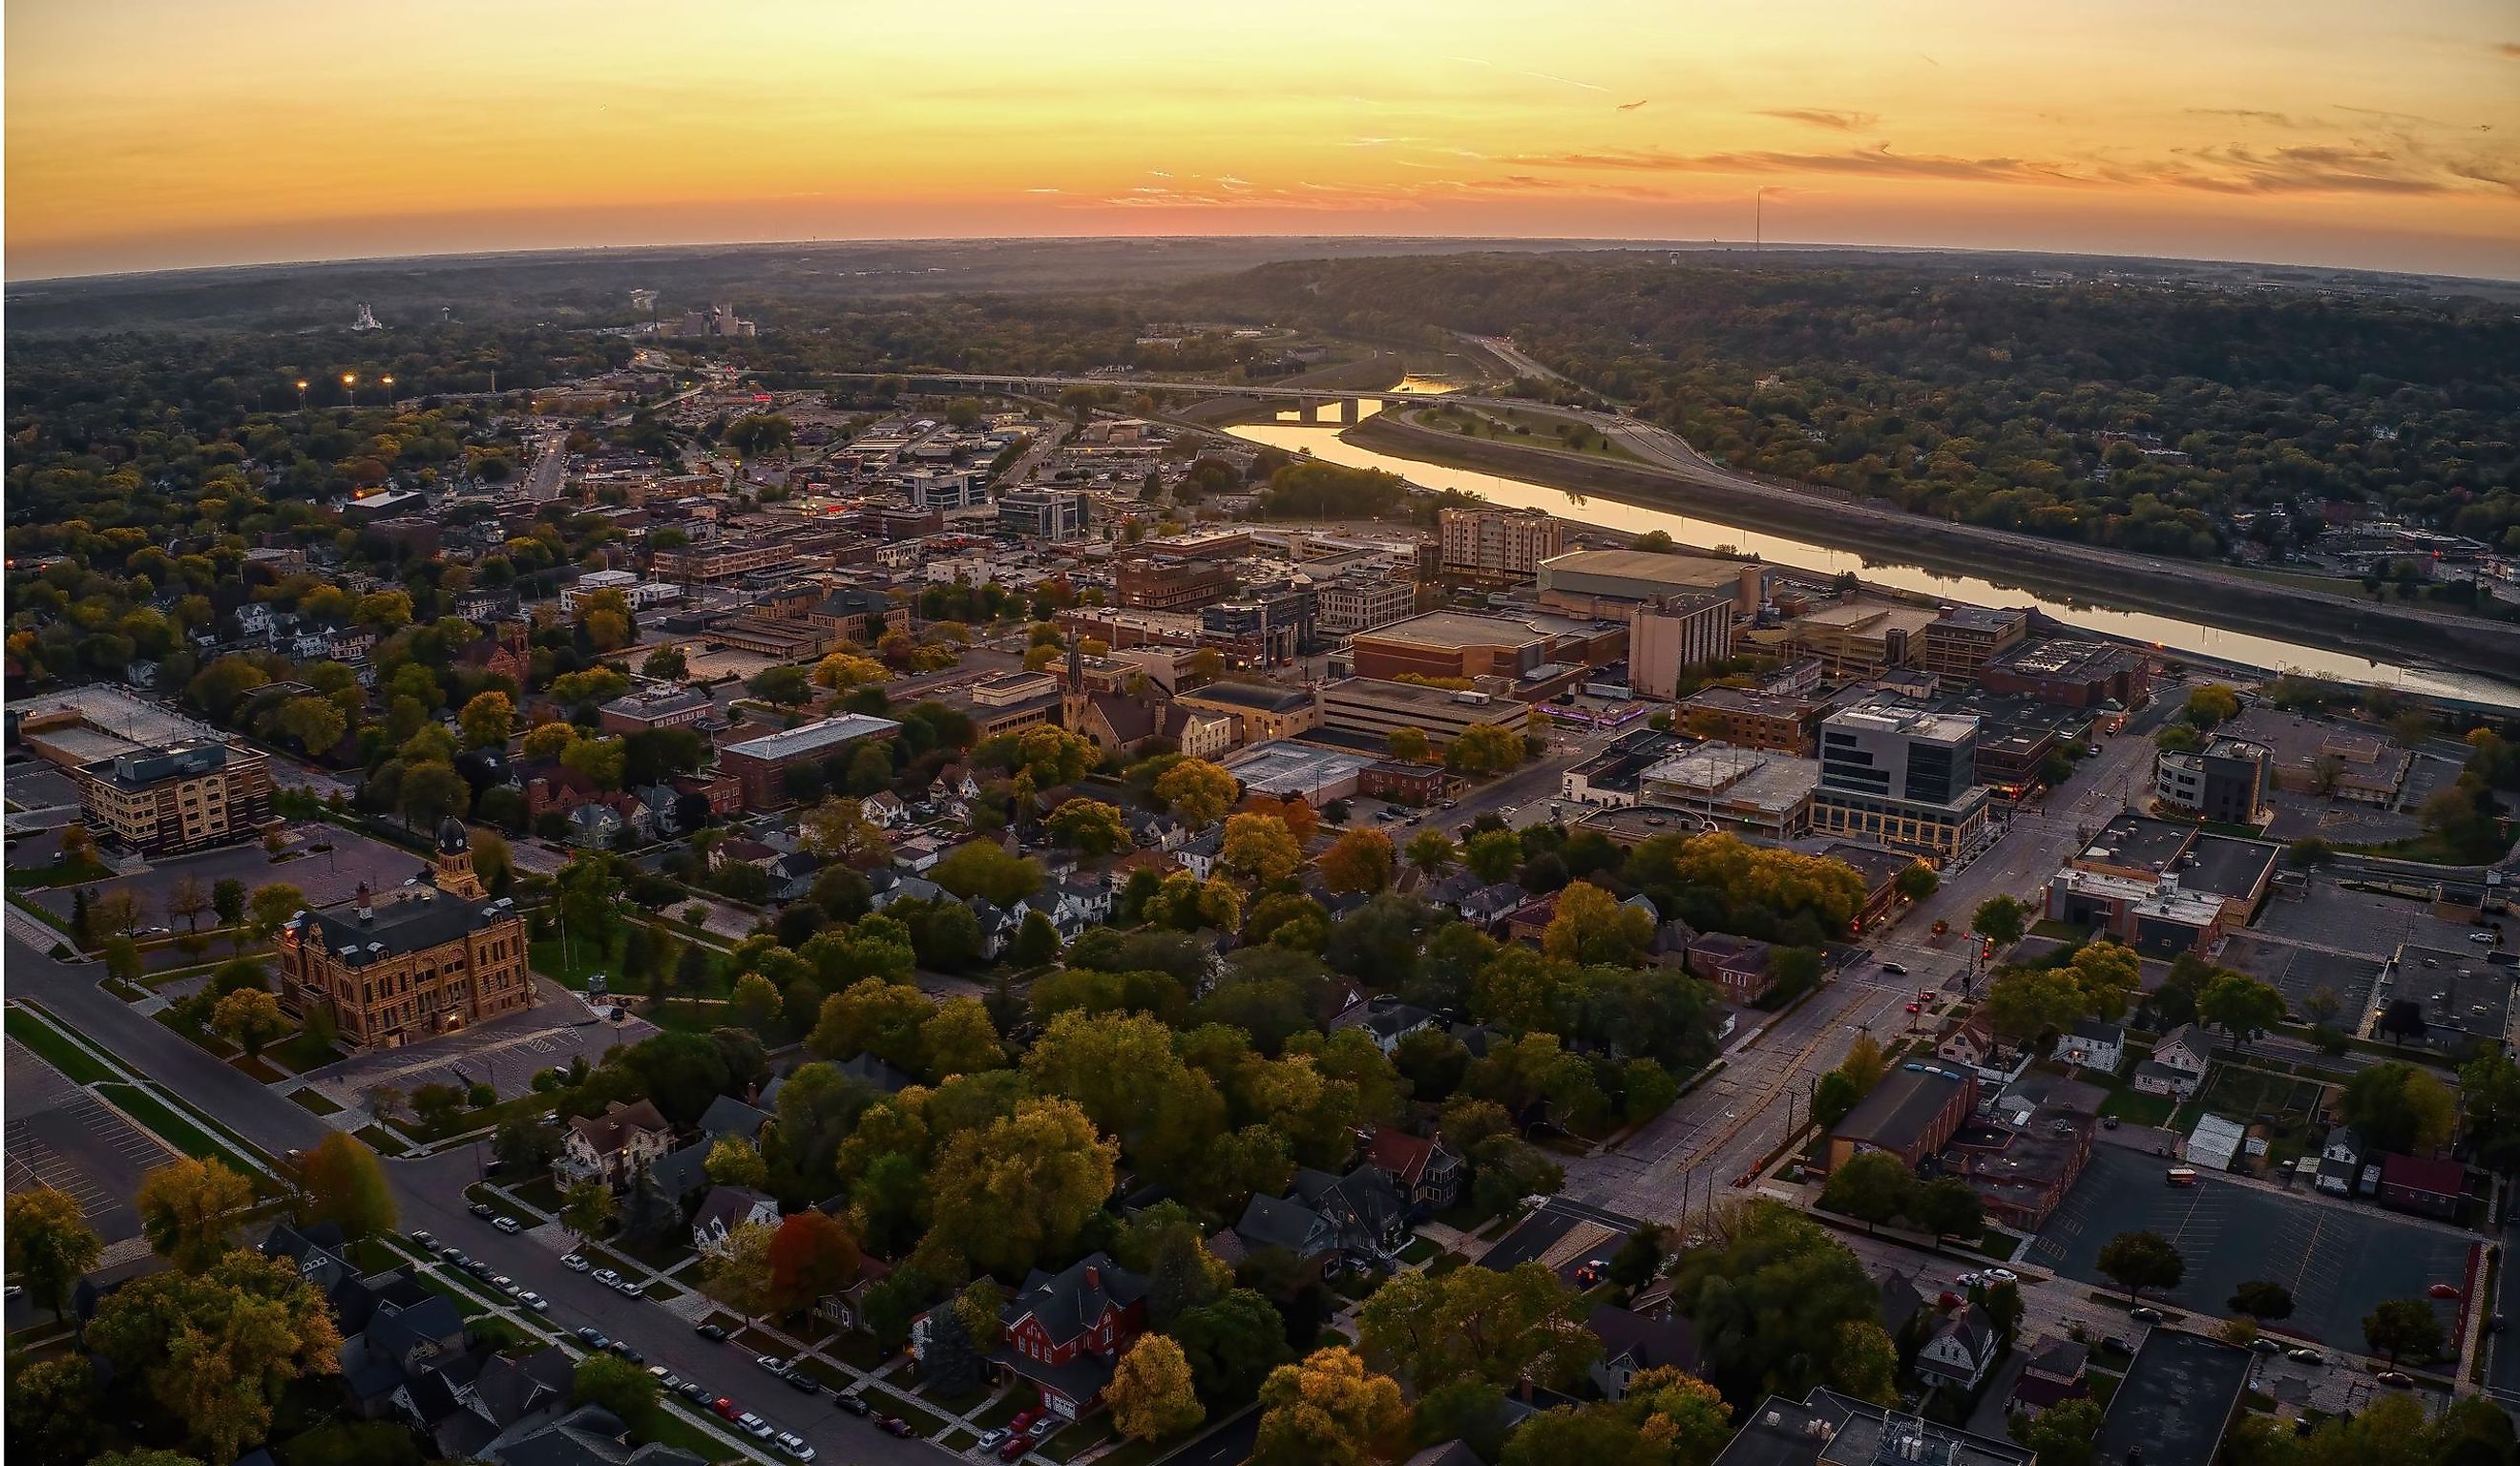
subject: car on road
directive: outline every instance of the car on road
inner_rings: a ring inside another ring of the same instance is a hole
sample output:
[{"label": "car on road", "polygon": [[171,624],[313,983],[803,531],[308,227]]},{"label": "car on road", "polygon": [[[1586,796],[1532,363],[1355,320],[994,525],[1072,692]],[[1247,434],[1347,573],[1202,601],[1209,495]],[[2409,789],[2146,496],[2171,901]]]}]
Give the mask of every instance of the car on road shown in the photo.
[{"label": "car on road", "polygon": [[469,1257],[459,1249],[449,1246],[440,1255],[440,1260],[448,1266],[460,1268],[469,1261]]},{"label": "car on road", "polygon": [[2311,1365],[2322,1365],[2326,1362],[2322,1354],[2312,1348],[2295,1348],[2286,1351],[2286,1357],[2295,1362]]},{"label": "car on road", "polygon": [[2160,1311],[2147,1306],[2140,1306],[2130,1310],[2129,1316],[2139,1322],[2151,1325],[2159,1325],[2165,1321],[2165,1316]]},{"label": "car on road", "polygon": [[592,1271],[592,1280],[609,1287],[620,1282],[620,1275],[615,1269],[606,1267]]},{"label": "car on road", "polygon": [[2250,1347],[2257,1352],[2271,1355],[2284,1354],[2284,1346],[2275,1339],[2265,1337],[2260,1337],[2252,1342]]},{"label": "car on road", "polygon": [[621,1340],[612,1340],[606,1347],[608,1351],[633,1364],[642,1364],[646,1361],[644,1355],[626,1342]]},{"label": "car on road", "polygon": [[783,1452],[799,1461],[811,1462],[816,1456],[816,1450],[800,1437],[790,1432],[780,1432],[776,1439],[776,1444]]},{"label": "car on road", "polygon": [[408,1240],[432,1254],[437,1251],[437,1245],[432,1233],[425,1229],[416,1229],[407,1233]]},{"label": "car on road", "polygon": [[861,1395],[850,1393],[836,1394],[835,1402],[840,1409],[857,1416],[866,1417],[872,1413],[872,1404]]},{"label": "car on road", "polygon": [[998,1457],[1002,1462],[1014,1462],[1030,1451],[1032,1444],[1029,1438],[1021,1434],[1013,1434],[995,1450]]},{"label": "car on road", "polygon": [[981,1433],[976,1443],[977,1449],[985,1451],[995,1451],[1011,1438],[1011,1433],[1003,1428],[994,1428]]},{"label": "car on road", "polygon": [[498,1215],[495,1208],[485,1202],[475,1202],[470,1205],[469,1210],[472,1216],[486,1220]]},{"label": "car on road", "polygon": [[1993,1283],[2009,1283],[2016,1284],[2020,1281],[2018,1274],[2004,1267],[1998,1266],[1986,1269],[1984,1275],[1987,1280]]},{"label": "car on road", "polygon": [[625,1296],[634,1299],[644,1298],[645,1293],[645,1282],[637,1279],[626,1279],[615,1286],[616,1290]]},{"label": "car on road", "polygon": [[720,1397],[710,1402],[709,1408],[723,1419],[733,1421],[738,1418],[739,1410],[735,1403],[730,1398]]},{"label": "car on road", "polygon": [[489,1263],[485,1260],[467,1257],[461,1267],[472,1276],[486,1280],[493,1275],[493,1270]]},{"label": "car on road", "polygon": [[494,1220],[492,1223],[495,1229],[508,1234],[516,1234],[521,1231],[521,1224],[513,1217],[501,1216]]},{"label": "car on road", "polygon": [[2471,933],[2468,939],[2471,943],[2482,945],[2493,945],[2497,939],[2496,935],[2491,932],[2480,930]]},{"label": "car on road", "polygon": [[548,1312],[550,1309],[549,1301],[536,1291],[527,1290],[518,1293],[518,1301],[529,1309],[539,1312]]},{"label": "car on road", "polygon": [[799,1369],[791,1369],[785,1377],[786,1382],[792,1388],[809,1396],[815,1396],[822,1393],[823,1387],[815,1378]]},{"label": "car on road", "polygon": [[1911,1014],[1919,1014],[1923,1010],[1920,1003],[1912,1001],[1905,1005],[1905,1011]]},{"label": "car on road", "polygon": [[2120,1127],[2119,1117],[2112,1115],[2103,1115],[2100,1120],[2101,1128],[2108,1130],[2114,1130]]},{"label": "car on road", "polygon": [[1901,976],[1908,976],[1908,969],[1901,963],[1894,961],[1884,961],[1879,964],[1879,970],[1886,975]]},{"label": "car on road", "polygon": [[915,1435],[915,1429],[901,1418],[892,1416],[880,1416],[874,1421],[878,1429],[901,1439],[908,1439]]},{"label": "car on road", "polygon": [[684,1381],[678,1388],[677,1392],[685,1399],[704,1405],[708,1403],[710,1398],[706,1388],[696,1381]]},{"label": "car on road", "polygon": [[2415,1385],[2413,1378],[2407,1374],[2396,1370],[2378,1372],[2374,1377],[2379,1384],[2393,1389],[2412,1389]]},{"label": "car on road", "polygon": [[701,1337],[716,1341],[724,1341],[727,1337],[726,1329],[713,1322],[702,1322],[695,1326],[695,1332]]},{"label": "car on road", "polygon": [[562,1266],[573,1271],[586,1272],[591,1266],[587,1259],[572,1253],[562,1256],[560,1260]]},{"label": "car on road", "polygon": [[2431,1285],[2427,1290],[2429,1297],[2436,1300],[2454,1301],[2461,1297],[2460,1291],[2456,1286],[2444,1282],[2438,1282]]},{"label": "car on road", "polygon": [[768,1440],[774,1437],[775,1429],[765,1420],[748,1412],[744,1412],[737,1417],[736,1422],[740,1429],[757,1439]]},{"label": "car on road", "polygon": [[756,1366],[777,1377],[784,1377],[788,1373],[790,1366],[788,1360],[781,1356],[765,1355],[756,1356],[754,1361]]},{"label": "car on road", "polygon": [[583,1326],[573,1331],[575,1337],[592,1349],[601,1350],[608,1348],[610,1342],[601,1331],[590,1326]]}]

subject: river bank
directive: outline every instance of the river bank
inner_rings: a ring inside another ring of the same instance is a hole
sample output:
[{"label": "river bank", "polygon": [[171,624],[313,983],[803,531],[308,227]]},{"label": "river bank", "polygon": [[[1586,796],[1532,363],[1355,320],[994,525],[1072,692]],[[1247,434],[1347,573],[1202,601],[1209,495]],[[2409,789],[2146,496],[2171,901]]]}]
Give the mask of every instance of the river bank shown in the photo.
[{"label": "river bank", "polygon": [[1991,566],[1985,537],[1971,527],[1914,516],[1856,515],[1825,500],[1742,491],[1648,466],[1613,463],[1507,442],[1463,438],[1398,421],[1386,413],[1344,431],[1345,440],[1369,451],[1504,476],[1645,508],[1725,515],[1863,555],[1881,555],[1957,575],[1999,573],[2029,591],[2096,609],[2139,610],[2191,618],[2267,637],[2308,641],[2363,658],[2385,657],[2498,678],[2520,677],[2520,637],[2503,625],[2448,626],[2382,607],[2233,577],[2199,575],[2168,561],[2159,570],[2132,564],[2096,566],[2062,545],[2051,550],[2013,536],[2002,545],[2001,565]]}]

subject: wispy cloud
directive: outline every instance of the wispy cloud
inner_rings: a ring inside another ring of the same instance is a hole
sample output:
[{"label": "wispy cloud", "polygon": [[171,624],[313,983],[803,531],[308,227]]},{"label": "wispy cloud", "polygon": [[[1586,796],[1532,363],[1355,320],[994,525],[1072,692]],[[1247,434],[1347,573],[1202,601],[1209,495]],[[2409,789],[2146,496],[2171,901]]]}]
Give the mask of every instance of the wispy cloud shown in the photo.
[{"label": "wispy cloud", "polygon": [[2012,157],[1967,158],[1931,155],[1896,155],[1885,145],[1831,154],[1756,151],[1688,155],[1644,150],[1522,156],[1513,161],[1557,167],[1696,173],[1802,172],[1997,181],[2081,182],[2055,165]]},{"label": "wispy cloud", "polygon": [[1546,72],[1510,67],[1499,67],[1493,63],[1475,58],[1455,56],[1448,59],[1460,64],[1490,69],[1503,69],[1511,74],[1598,93],[1606,93],[1606,86]]},{"label": "wispy cloud", "polygon": [[1868,112],[1843,111],[1810,109],[1762,110],[1757,115],[1798,122],[1838,132],[1855,132],[1868,130],[1880,121],[1879,114]]},{"label": "wispy cloud", "polygon": [[2295,128],[2317,125],[2314,121],[2296,118],[2286,113],[2263,110],[2235,109],[2186,108],[2182,110],[2184,115],[2221,118],[2286,128]]}]

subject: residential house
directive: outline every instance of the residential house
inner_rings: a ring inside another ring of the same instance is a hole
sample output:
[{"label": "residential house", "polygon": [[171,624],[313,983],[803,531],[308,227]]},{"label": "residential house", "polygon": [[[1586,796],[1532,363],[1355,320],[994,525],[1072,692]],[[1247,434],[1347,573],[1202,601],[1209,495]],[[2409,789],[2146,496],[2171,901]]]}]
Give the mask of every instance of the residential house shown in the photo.
[{"label": "residential house", "polygon": [[1404,1002],[1376,999],[1368,1000],[1365,1011],[1352,1026],[1363,1028],[1386,1057],[1395,1053],[1401,1040],[1412,1032],[1438,1026],[1441,1020],[1435,1013]]},{"label": "residential house", "polygon": [[897,901],[911,899],[931,902],[949,898],[943,887],[917,875],[905,875],[891,868],[880,868],[867,873],[866,877],[871,893],[870,901],[873,910],[881,911]]},{"label": "residential house", "polygon": [[928,792],[930,802],[968,804],[978,797],[981,791],[980,782],[967,766],[952,762],[942,767],[931,781]]},{"label": "residential house", "polygon": [[633,1103],[611,1101],[603,1116],[571,1118],[560,1152],[552,1164],[557,1183],[563,1187],[585,1180],[598,1178],[617,1188],[627,1183],[642,1165],[652,1165],[672,1148],[672,1130],[651,1100],[642,1099]]},{"label": "residential house", "polygon": [[1364,1147],[1364,1159],[1390,1178],[1415,1211],[1422,1215],[1446,1210],[1458,1202],[1463,1172],[1461,1158],[1444,1145],[1439,1137],[1415,1135],[1387,1124],[1371,1127]]},{"label": "residential house", "polygon": [[2338,1126],[2330,1130],[2323,1142],[2315,1183],[2317,1190],[2350,1198],[2360,1190],[2358,1180],[2366,1148],[2358,1132],[2350,1127]]},{"label": "residential house", "polygon": [[1037,1386],[1042,1404],[1058,1419],[1077,1420],[1100,1410],[1117,1360],[1145,1330],[1148,1280],[1115,1265],[1107,1255],[1097,1251],[1055,1275],[1036,1269],[1001,1313],[1005,1343],[990,1356],[1004,1371]]},{"label": "residential house", "polygon": [[1588,1375],[1606,1399],[1620,1401],[1635,1375],[1647,1369],[1670,1368],[1695,1373],[1701,1360],[1693,1325],[1686,1318],[1670,1312],[1659,1316],[1603,1304],[1596,1307],[1586,1318],[1584,1327],[1601,1341],[1601,1354],[1588,1368]]},{"label": "residential house", "polygon": [[487,1451],[487,1458],[508,1466],[704,1466],[704,1458],[685,1449],[653,1442],[633,1446],[629,1442],[629,1429],[619,1418],[599,1406],[591,1404],[576,1407],[555,1421]]},{"label": "residential house", "polygon": [[834,1065],[842,1074],[868,1085],[884,1093],[897,1093],[917,1083],[917,1079],[870,1053],[863,1053],[846,1059],[835,1061]]},{"label": "residential house", "polygon": [[703,1137],[710,1142],[737,1135],[748,1141],[757,1141],[763,1129],[774,1117],[771,1112],[730,1095],[721,1094],[713,1098],[698,1120],[698,1128]]},{"label": "residential house", "polygon": [[843,1288],[826,1294],[816,1302],[814,1311],[842,1328],[855,1329],[868,1327],[863,1311],[867,1293],[890,1273],[891,1266],[880,1260],[861,1255],[856,1278]]},{"label": "residential house", "polygon": [[1388,1175],[1369,1163],[1360,1165],[1343,1177],[1309,1168],[1297,1170],[1290,1190],[1291,1196],[1313,1207],[1332,1224],[1341,1250],[1360,1266],[1388,1265],[1411,1236],[1407,1202]]},{"label": "residential house", "polygon": [[1301,1201],[1254,1193],[1237,1224],[1210,1240],[1210,1249],[1231,1266],[1238,1266],[1253,1254],[1271,1248],[1282,1249],[1321,1275],[1336,1273],[1344,1265],[1336,1229],[1328,1216]]},{"label": "residential house", "polygon": [[1528,894],[1517,884],[1508,881],[1483,886],[1460,901],[1456,910],[1464,921],[1484,932],[1491,932],[1528,901]]},{"label": "residential house", "polygon": [[2089,1018],[2077,1021],[2057,1043],[2055,1057],[2061,1061],[2112,1075],[2123,1062],[2125,1054],[2125,1031],[2122,1025],[2103,1023]]},{"label": "residential house", "polygon": [[2013,1388],[2006,1413],[2036,1416],[2058,1405],[2090,1397],[2087,1370],[2089,1348],[2070,1339],[2043,1336],[2027,1346],[2027,1358]]},{"label": "residential house", "polygon": [[1176,849],[1191,838],[1191,832],[1181,823],[1167,815],[1144,811],[1131,811],[1126,814],[1125,819],[1135,843],[1143,849],[1169,851]]},{"label": "residential house", "polygon": [[1744,1005],[1753,1004],[1773,986],[1769,971],[1773,949],[1767,942],[1726,933],[1702,933],[1689,942],[1687,949],[1687,969],[1693,975],[1720,988],[1728,1001]]},{"label": "residential house", "polygon": [[890,830],[909,821],[909,807],[893,792],[886,790],[863,798],[860,802],[861,812],[868,821],[886,830]]},{"label": "residential house", "polygon": [[1920,1379],[1963,1392],[1974,1390],[1993,1367],[2002,1350],[2002,1340],[1993,1320],[1980,1306],[1973,1303],[1951,1313],[1936,1327],[1920,1348],[1912,1365]]},{"label": "residential house", "polygon": [[2133,1087],[2140,1092],[2174,1096],[2182,1100],[2192,1097],[2201,1088],[2209,1066],[2211,1050],[2210,1039],[2192,1023],[2182,1024],[2164,1034],[2155,1044],[2151,1056],[2138,1065],[2133,1076]]},{"label": "residential house", "polygon": [[1176,863],[1198,879],[1205,880],[1213,874],[1222,850],[1223,830],[1221,825],[1198,834],[1173,851]]},{"label": "residential house", "polygon": [[1956,1025],[1941,1036],[1936,1044],[1936,1056],[1950,1063],[1975,1070],[1987,1067],[1997,1055],[1997,1044],[1990,1025],[1981,1018],[1972,1017]]},{"label": "residential house", "polygon": [[1912,1063],[1891,1070],[1828,1133],[1828,1166],[1833,1171],[1856,1154],[1878,1150],[1898,1155],[1911,1169],[1942,1148],[1966,1121],[1974,1105],[1979,1085],[1973,1073]]},{"label": "residential house", "polygon": [[706,1254],[721,1254],[735,1230],[746,1225],[777,1225],[781,1219],[778,1205],[771,1197],[749,1188],[722,1185],[712,1187],[692,1220],[693,1246]]},{"label": "residential house", "polygon": [[2463,1164],[2448,1158],[2423,1158],[2395,1154],[2382,1155],[2377,1197],[2384,1206],[2445,1220],[2454,1219],[2466,1194],[2467,1173]]}]

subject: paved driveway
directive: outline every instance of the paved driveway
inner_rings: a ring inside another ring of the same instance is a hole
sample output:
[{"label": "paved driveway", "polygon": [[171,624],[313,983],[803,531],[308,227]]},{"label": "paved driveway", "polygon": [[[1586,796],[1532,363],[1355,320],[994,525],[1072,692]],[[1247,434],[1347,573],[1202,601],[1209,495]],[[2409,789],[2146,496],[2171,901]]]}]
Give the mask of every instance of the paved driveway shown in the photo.
[{"label": "paved driveway", "polygon": [[611,1046],[635,1044],[658,1031],[641,1018],[629,1018],[617,1024],[595,1018],[583,1000],[555,982],[536,978],[537,1005],[522,1012],[507,1014],[423,1045],[364,1053],[309,1073],[308,1078],[344,1105],[360,1104],[367,1089],[388,1084],[408,1093],[423,1085],[490,1083],[503,1099],[527,1091],[534,1074],[545,1068],[566,1068],[573,1057],[583,1056],[590,1065],[599,1064]]},{"label": "paved driveway", "polygon": [[[326,906],[349,899],[363,880],[375,891],[399,886],[427,866],[422,857],[360,833],[321,823],[299,827],[309,844],[330,845],[326,851],[295,850],[275,863],[258,843],[247,843],[158,862],[137,874],[99,881],[90,888],[98,894],[118,889],[134,890],[141,903],[143,924],[181,927],[166,911],[164,901],[181,877],[190,874],[206,894],[221,878],[241,879],[249,889],[278,881],[296,886],[313,906]],[[67,917],[73,908],[74,892],[67,887],[31,893],[31,899],[54,914]]]}]

